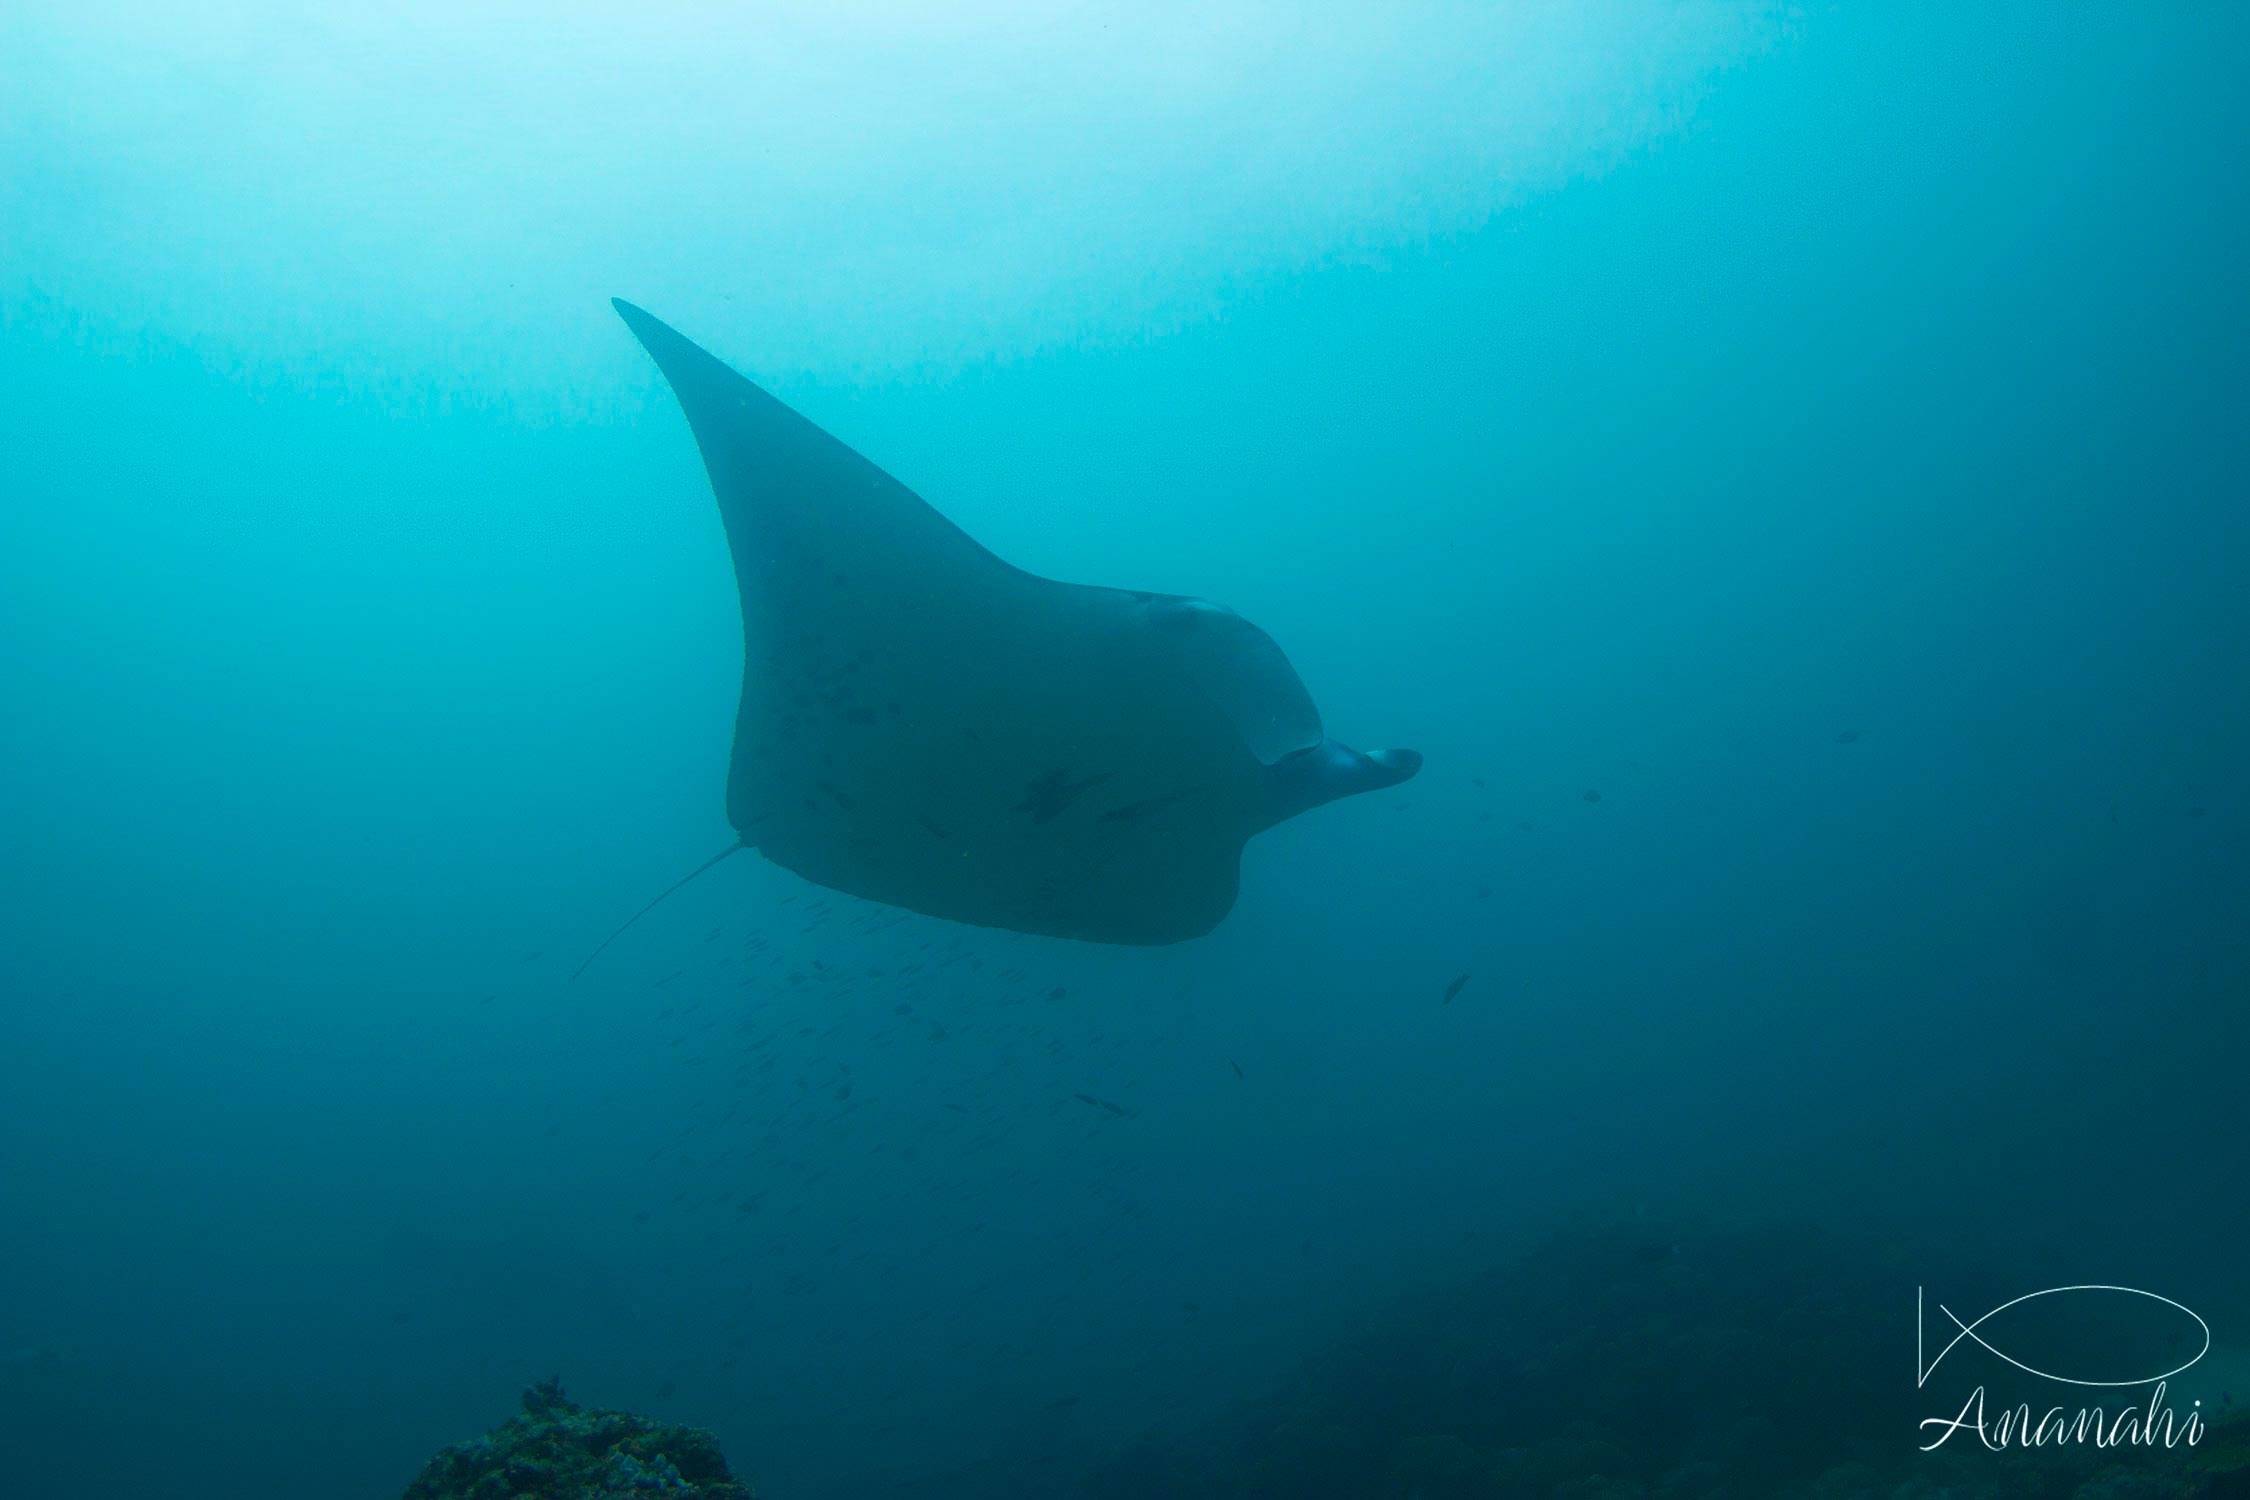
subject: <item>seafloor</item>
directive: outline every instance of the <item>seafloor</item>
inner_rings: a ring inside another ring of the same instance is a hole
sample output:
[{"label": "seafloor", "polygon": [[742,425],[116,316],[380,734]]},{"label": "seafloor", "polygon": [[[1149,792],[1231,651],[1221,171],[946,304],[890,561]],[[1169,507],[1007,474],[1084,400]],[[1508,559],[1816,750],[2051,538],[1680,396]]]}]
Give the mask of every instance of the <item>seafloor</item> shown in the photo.
[{"label": "seafloor", "polygon": [[[1096,1459],[1089,1475],[1057,1493],[1099,1500],[1964,1500],[2250,1500],[2250,1413],[2214,1384],[2216,1360],[2179,1376],[2165,1396],[2178,1418],[2199,1417],[2199,1441],[1988,1449],[1964,1432],[1932,1452],[1919,1449],[1924,1418],[1955,1416],[1962,1390],[1914,1385],[1914,1274],[1903,1264],[1806,1230],[1762,1228],[1669,1233],[1592,1228],[1555,1237],[1389,1305],[1304,1368],[1288,1387],[1243,1403],[1188,1433],[1154,1434]],[[405,1492],[405,1500],[753,1500],[707,1431],[574,1404],[550,1381],[525,1392],[522,1412],[484,1436],[443,1450]],[[1955,1382],[1990,1381],[1991,1405],[2147,1407],[2150,1387],[2071,1391],[1995,1366]],[[1954,1266],[1946,1274],[1975,1291],[1979,1270]]]}]

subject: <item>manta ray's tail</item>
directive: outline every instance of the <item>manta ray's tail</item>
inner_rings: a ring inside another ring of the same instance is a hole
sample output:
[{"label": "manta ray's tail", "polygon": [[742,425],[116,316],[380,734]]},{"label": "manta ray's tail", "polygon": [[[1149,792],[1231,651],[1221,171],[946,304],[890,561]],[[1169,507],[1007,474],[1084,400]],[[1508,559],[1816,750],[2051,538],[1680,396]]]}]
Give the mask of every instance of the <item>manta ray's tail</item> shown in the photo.
[{"label": "manta ray's tail", "polygon": [[669,886],[607,936],[570,975],[573,982],[595,961],[606,948],[642,917],[684,886],[729,856],[749,845],[739,840],[705,861]]}]

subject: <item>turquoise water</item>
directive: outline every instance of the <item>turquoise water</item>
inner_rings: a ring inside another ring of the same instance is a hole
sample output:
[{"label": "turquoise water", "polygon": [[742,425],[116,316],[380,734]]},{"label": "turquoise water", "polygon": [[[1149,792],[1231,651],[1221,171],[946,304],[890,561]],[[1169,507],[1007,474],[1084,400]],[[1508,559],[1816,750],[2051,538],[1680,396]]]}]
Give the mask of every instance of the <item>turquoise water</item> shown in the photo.
[{"label": "turquoise water", "polygon": [[[2147,1286],[2195,1307],[2223,1351],[2250,1343],[2240,1079],[2250,967],[2250,508],[2244,505],[2246,20],[2226,7],[902,7],[754,14],[705,5],[183,9],[114,1],[0,9],[0,1195],[0,1492],[30,1496],[386,1496],[550,1373],[584,1399],[707,1425],[770,1496],[1075,1495],[1119,1447],[1226,1422],[1413,1298],[1446,1300],[1569,1234],[1724,1248],[1745,1221],[1834,1238],[1836,1274],[1898,1325],[1851,1325],[1906,1389],[1913,1287],[1965,1266],[2008,1294],[2078,1280]],[[730,837],[722,797],[743,647],[728,559],[694,441],[609,297],[639,302],[887,469],[1010,563],[1050,577],[1223,600],[1278,640],[1339,739],[1422,751],[1418,779],[1299,817],[1250,843],[1235,911],[1208,938],[1128,949],[964,927],[835,895],[747,855],[691,883],[570,982],[605,932]],[[1446,1412],[1353,1410],[1373,1459],[1332,1461],[1334,1493],[1381,1495],[1410,1439],[1462,1437],[1516,1386],[1448,1364]],[[1711,1380],[1687,1342],[1633,1387],[1640,1411]],[[1844,1363],[1808,1361],[1784,1389],[1834,1420]],[[1417,1384],[1374,1364],[1327,1387],[1336,1407]],[[1748,1269],[1685,1286],[1702,1317],[1761,1281]]]}]

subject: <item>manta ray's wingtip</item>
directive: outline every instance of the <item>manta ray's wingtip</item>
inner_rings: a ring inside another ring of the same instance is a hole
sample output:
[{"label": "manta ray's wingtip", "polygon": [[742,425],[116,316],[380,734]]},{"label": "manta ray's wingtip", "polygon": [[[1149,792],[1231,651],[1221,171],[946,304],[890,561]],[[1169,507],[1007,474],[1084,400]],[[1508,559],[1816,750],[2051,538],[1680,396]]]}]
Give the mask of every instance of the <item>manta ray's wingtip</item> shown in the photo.
[{"label": "manta ray's wingtip", "polygon": [[609,304],[636,334],[643,335],[650,328],[662,329],[667,326],[639,306],[621,297],[612,297]]},{"label": "manta ray's wingtip", "polygon": [[632,333],[653,358],[685,402],[690,401],[697,383],[714,380],[729,389],[742,378],[709,352],[664,321],[624,298],[613,297],[610,303]]}]

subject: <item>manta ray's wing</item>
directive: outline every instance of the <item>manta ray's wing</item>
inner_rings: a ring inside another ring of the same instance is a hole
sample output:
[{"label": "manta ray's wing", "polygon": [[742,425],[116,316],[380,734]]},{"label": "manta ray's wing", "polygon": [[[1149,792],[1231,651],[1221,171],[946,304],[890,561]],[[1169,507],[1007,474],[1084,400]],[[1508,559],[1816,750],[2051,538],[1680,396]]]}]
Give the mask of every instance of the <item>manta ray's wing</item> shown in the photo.
[{"label": "manta ray's wing", "polygon": [[1278,647],[1249,621],[1202,601],[1056,582],[1004,564],[898,482],[654,317],[622,301],[615,305],[672,384],[702,452],[723,519],[741,596],[746,661],[727,791],[727,816],[748,846],[821,885],[943,917],[1018,930],[1113,942],[1164,943],[1209,930],[1233,904],[1241,846],[1266,818],[1263,766],[1322,739],[1318,713]]}]

